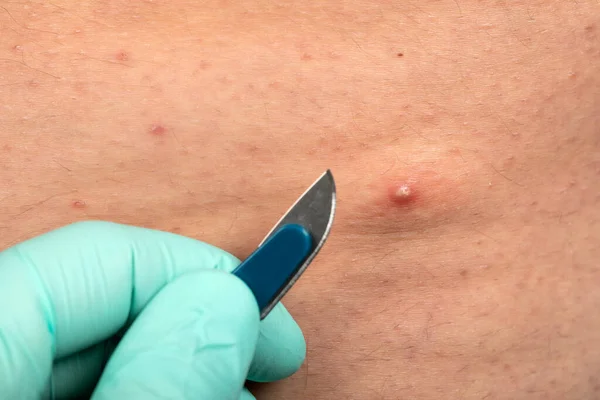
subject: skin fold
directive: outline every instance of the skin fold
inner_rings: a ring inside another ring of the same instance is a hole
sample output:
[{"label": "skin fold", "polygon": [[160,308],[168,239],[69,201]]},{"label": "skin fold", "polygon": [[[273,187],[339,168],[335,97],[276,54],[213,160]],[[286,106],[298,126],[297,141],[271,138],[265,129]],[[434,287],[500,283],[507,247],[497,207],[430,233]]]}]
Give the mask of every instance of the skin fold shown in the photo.
[{"label": "skin fold", "polygon": [[[600,353],[596,339],[599,328],[600,188],[600,5],[596,0],[519,2],[474,0],[284,2],[262,1],[79,1],[28,2],[0,0],[0,249],[74,221],[97,219],[158,229],[194,237],[245,259],[289,206],[328,167],[336,179],[339,202],[331,236],[309,269],[283,301],[304,331],[308,358],[294,376],[274,384],[250,386],[260,399],[596,399],[600,394]],[[393,195],[404,185],[403,197]]]}]

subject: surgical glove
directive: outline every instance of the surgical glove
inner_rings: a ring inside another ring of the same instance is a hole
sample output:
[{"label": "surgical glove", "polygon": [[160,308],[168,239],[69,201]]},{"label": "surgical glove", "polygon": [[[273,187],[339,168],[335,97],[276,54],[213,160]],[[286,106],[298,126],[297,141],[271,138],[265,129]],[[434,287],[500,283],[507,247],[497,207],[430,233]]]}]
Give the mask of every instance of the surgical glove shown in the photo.
[{"label": "surgical glove", "polygon": [[263,321],[259,321],[259,310],[251,291],[242,281],[230,273],[241,261],[222,250],[196,240],[165,232],[105,222],[81,222],[61,228],[16,245],[0,253],[0,399],[70,398],[84,394],[91,395],[93,400],[124,399],[254,399],[244,387],[245,379],[263,382],[278,380],[294,374],[305,358],[305,343],[301,330],[280,303]]}]

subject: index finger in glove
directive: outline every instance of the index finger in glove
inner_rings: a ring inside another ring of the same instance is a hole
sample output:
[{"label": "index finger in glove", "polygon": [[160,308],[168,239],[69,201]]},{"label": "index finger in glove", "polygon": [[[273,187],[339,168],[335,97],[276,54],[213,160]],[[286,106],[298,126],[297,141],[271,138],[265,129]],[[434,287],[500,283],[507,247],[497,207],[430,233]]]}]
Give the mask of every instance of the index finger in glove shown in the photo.
[{"label": "index finger in glove", "polygon": [[[5,311],[0,314],[0,327],[4,346],[0,346],[0,352],[10,352],[8,360],[0,364],[0,382],[7,376],[17,384],[22,377],[28,381],[37,375],[49,374],[53,358],[68,356],[112,336],[134,319],[151,299],[167,284],[183,274],[202,268],[210,268],[231,271],[240,263],[235,257],[215,247],[193,239],[165,232],[105,222],[84,222],[70,225],[19,244],[0,253],[0,303]],[[298,369],[305,356],[305,343],[300,329],[281,304],[269,316],[262,321],[255,360],[251,366],[249,378],[262,381],[281,379]],[[4,368],[12,368],[10,373],[5,373]]]}]

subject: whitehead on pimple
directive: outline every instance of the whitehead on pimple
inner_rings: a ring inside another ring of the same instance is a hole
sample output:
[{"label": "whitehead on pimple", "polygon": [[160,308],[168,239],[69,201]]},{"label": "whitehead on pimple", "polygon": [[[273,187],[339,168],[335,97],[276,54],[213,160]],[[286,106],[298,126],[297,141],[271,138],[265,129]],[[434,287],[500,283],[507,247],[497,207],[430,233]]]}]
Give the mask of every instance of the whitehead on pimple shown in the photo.
[{"label": "whitehead on pimple", "polygon": [[388,197],[391,202],[397,205],[408,205],[413,203],[416,199],[415,185],[412,182],[406,181],[404,182],[395,182],[388,186]]},{"label": "whitehead on pimple", "polygon": [[409,198],[411,194],[411,190],[409,185],[407,184],[403,184],[398,187],[398,188],[395,193],[396,198],[403,199]]}]

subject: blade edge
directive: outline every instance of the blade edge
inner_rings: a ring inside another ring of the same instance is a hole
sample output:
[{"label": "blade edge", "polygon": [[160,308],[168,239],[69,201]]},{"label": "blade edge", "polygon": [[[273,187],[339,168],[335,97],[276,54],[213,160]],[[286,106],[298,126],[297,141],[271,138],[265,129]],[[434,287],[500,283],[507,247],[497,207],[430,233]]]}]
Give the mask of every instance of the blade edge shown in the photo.
[{"label": "blade edge", "polygon": [[337,197],[335,181],[329,168],[308,188],[288,210],[267,235],[261,244],[269,238],[276,229],[278,229],[281,223],[286,217],[311,189],[322,180],[326,176],[331,180],[331,196],[330,213],[325,230],[322,234],[319,241],[314,247],[303,263],[289,280],[282,288],[269,304],[269,305],[262,310],[260,315],[261,321],[276,306],[298,280],[322,248],[331,231],[336,210]]}]

